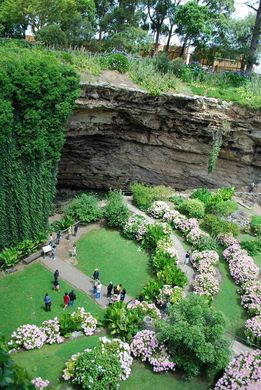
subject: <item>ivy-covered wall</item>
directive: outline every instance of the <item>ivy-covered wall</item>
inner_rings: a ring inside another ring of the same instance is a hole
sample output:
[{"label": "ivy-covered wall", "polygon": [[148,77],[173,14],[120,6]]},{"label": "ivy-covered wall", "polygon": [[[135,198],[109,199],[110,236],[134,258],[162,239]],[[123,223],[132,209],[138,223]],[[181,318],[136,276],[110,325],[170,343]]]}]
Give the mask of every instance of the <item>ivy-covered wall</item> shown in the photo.
[{"label": "ivy-covered wall", "polygon": [[57,166],[64,141],[64,132],[63,125],[73,110],[75,100],[79,92],[79,78],[72,69],[59,63],[51,53],[18,48],[5,47],[0,48],[0,249],[18,243],[24,239],[35,239],[39,233],[45,230],[55,191]]}]

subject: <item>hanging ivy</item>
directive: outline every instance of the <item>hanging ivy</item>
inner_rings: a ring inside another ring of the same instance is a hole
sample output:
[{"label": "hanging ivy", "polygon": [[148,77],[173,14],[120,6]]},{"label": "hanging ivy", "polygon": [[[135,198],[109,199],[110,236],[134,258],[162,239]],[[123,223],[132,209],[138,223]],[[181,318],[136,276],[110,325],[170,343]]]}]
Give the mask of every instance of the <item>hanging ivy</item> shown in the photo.
[{"label": "hanging ivy", "polygon": [[57,166],[64,141],[64,131],[63,126],[74,108],[74,103],[79,91],[79,82],[78,77],[72,69],[58,63],[53,55],[27,49],[14,49],[6,47],[0,50],[0,170],[0,250],[11,245],[15,245],[25,239],[35,239],[39,233],[47,228],[48,217],[52,204],[55,192]]},{"label": "hanging ivy", "polygon": [[208,174],[212,173],[214,171],[216,164],[216,162],[220,152],[223,140],[222,139],[222,135],[220,134],[216,134],[215,139],[214,137],[212,149],[210,153],[208,165]]}]

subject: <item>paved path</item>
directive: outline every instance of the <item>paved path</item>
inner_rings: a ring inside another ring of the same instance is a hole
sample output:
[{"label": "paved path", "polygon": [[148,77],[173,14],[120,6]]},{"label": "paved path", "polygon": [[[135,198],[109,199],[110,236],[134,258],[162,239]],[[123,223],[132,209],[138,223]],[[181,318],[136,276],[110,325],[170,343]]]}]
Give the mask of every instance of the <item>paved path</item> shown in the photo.
[{"label": "paved path", "polygon": [[[183,246],[181,240],[173,233],[172,232],[171,237],[171,238],[178,253],[179,259],[179,268],[187,275],[189,283],[187,285],[184,289],[185,293],[187,293],[192,290],[192,285],[194,280],[195,274],[195,273],[190,263],[186,265],[184,263],[186,251]],[[128,196],[124,196],[124,200],[130,212],[144,216],[149,223],[154,223],[159,221],[149,216],[144,212],[138,209],[132,202],[132,197]]]}]

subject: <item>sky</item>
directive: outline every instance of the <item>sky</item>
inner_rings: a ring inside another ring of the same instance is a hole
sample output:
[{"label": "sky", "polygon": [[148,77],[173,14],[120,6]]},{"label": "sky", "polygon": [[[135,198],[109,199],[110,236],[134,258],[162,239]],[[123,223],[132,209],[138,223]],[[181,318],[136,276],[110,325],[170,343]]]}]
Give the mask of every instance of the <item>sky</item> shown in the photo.
[{"label": "sky", "polygon": [[245,16],[250,12],[253,12],[253,10],[245,5],[244,6],[245,1],[243,0],[236,0],[235,3],[235,11],[232,16],[232,17],[237,18],[241,18]]}]

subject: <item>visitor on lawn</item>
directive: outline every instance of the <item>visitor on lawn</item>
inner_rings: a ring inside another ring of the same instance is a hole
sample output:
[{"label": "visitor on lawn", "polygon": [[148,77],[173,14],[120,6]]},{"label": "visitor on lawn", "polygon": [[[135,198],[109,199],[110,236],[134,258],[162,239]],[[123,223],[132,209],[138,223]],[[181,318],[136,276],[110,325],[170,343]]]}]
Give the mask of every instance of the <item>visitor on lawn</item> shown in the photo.
[{"label": "visitor on lawn", "polygon": [[53,245],[51,255],[53,260],[55,260],[56,256],[56,247],[57,246]]},{"label": "visitor on lawn", "polygon": [[54,282],[54,286],[53,289],[58,292],[59,292],[60,287],[58,278],[55,278]]},{"label": "visitor on lawn", "polygon": [[100,281],[99,281],[96,287],[96,291],[95,296],[96,299],[100,299],[101,295],[102,285]]},{"label": "visitor on lawn", "polygon": [[56,238],[56,245],[59,245],[61,237],[61,234],[60,229],[57,233]]},{"label": "visitor on lawn", "polygon": [[78,230],[78,226],[76,223],[74,226],[74,235],[76,238]]},{"label": "visitor on lawn", "polygon": [[76,301],[76,296],[74,292],[74,290],[72,290],[69,294],[70,301],[69,302],[69,306],[73,306],[75,299]]},{"label": "visitor on lawn", "polygon": [[71,225],[68,229],[67,240],[70,240],[70,237],[72,233],[72,228]]},{"label": "visitor on lawn", "polygon": [[44,299],[46,313],[48,311],[51,311],[51,299],[48,294],[49,293],[46,293]]},{"label": "visitor on lawn", "polygon": [[98,268],[96,268],[93,274],[93,278],[94,280],[98,280],[99,278],[99,272]]},{"label": "visitor on lawn", "polygon": [[111,298],[112,295],[113,285],[111,281],[107,287],[107,298]]},{"label": "visitor on lawn", "polygon": [[126,294],[126,289],[124,288],[120,293],[120,301],[122,301],[123,302],[125,298]]},{"label": "visitor on lawn", "polygon": [[67,291],[66,293],[65,291],[65,294],[63,298],[64,304],[63,310],[67,308],[69,304],[70,300],[70,298]]},{"label": "visitor on lawn", "polygon": [[57,269],[54,273],[54,279],[58,279],[59,277],[59,270]]}]

